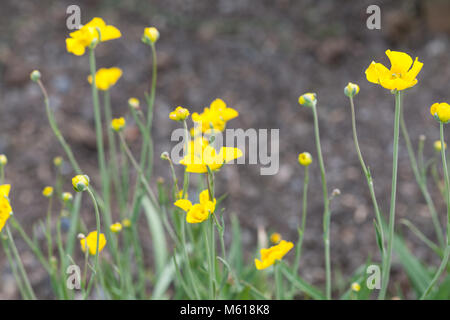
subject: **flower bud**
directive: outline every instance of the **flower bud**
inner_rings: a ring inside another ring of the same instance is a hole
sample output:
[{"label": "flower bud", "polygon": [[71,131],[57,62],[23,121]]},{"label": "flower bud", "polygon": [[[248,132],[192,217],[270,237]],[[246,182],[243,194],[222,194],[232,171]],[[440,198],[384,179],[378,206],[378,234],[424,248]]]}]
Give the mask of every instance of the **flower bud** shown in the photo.
[{"label": "flower bud", "polygon": [[359,292],[361,288],[360,284],[356,282],[355,282],[353,283],[352,283],[351,287],[352,291],[357,292]]},{"label": "flower bud", "polygon": [[165,151],[166,152],[162,152],[160,157],[162,158],[160,159],[166,160],[170,160],[169,153]]},{"label": "flower bud", "polygon": [[188,110],[187,109],[180,106],[178,106],[174,111],[170,112],[169,117],[171,120],[178,121],[182,121],[186,119],[189,115],[190,114]]},{"label": "flower bud", "polygon": [[69,192],[63,192],[61,196],[63,201],[65,202],[69,202],[72,201],[73,197],[71,193]]},{"label": "flower bud", "polygon": [[0,155],[0,166],[5,166],[7,164],[8,160],[6,156],[7,155],[1,154]]},{"label": "flower bud", "polygon": [[[440,142],[440,140],[436,140],[434,143],[434,149],[439,152],[442,150],[441,140]],[[447,147],[447,145],[445,141],[444,143],[444,149],[448,148]]]},{"label": "flower bud", "polygon": [[77,237],[79,240],[84,239],[85,239],[85,235],[83,233],[79,233],[77,236]]},{"label": "flower bud", "polygon": [[118,118],[116,118],[111,121],[111,127],[114,131],[118,132],[122,130],[125,127],[126,123],[125,119],[122,117]]},{"label": "flower bud", "polygon": [[142,37],[142,42],[144,42],[146,44],[153,44],[158,40],[160,35],[158,30],[154,27],[148,27],[144,29],[144,33]]},{"label": "flower bud", "polygon": [[307,167],[308,166],[312,163],[312,158],[311,154],[307,152],[302,152],[304,153],[299,154],[298,158],[298,162],[303,166]]},{"label": "flower bud", "polygon": [[128,99],[128,103],[129,107],[133,108],[134,109],[139,109],[140,105],[140,101],[136,98],[132,97]]},{"label": "flower bud", "polygon": [[62,157],[58,156],[54,158],[53,161],[54,165],[57,167],[61,166],[63,161]]},{"label": "flower bud", "polygon": [[46,186],[43,190],[42,192],[43,196],[48,197],[46,198],[50,198],[53,194],[53,187],[49,186]]},{"label": "flower bud", "polygon": [[339,196],[341,193],[340,189],[336,188],[332,190],[332,197]]},{"label": "flower bud", "polygon": [[309,107],[313,107],[315,106],[317,102],[316,95],[315,93],[306,93],[302,95],[301,95],[298,100],[299,104],[302,105]]},{"label": "flower bud", "polygon": [[41,73],[37,70],[33,70],[30,75],[30,79],[35,82],[39,81],[41,77]]},{"label": "flower bud", "polygon": [[118,223],[115,223],[110,226],[110,230],[114,233],[117,233],[121,231],[122,230],[122,226],[121,223],[117,222]]},{"label": "flower bud", "polygon": [[131,220],[126,218],[127,219],[123,219],[122,222],[123,227],[128,228],[131,226]]},{"label": "flower bud", "polygon": [[270,237],[270,241],[274,244],[278,244],[280,242],[282,238],[280,234],[275,232],[276,233],[272,233]]},{"label": "flower bud", "polygon": [[88,188],[89,184],[89,177],[86,175],[78,175],[72,178],[72,183],[74,190],[78,192],[82,192],[86,190]]},{"label": "flower bud", "polygon": [[344,88],[344,92],[346,96],[351,97],[353,97],[358,94],[360,89],[358,85],[353,83],[349,82],[347,86]]},{"label": "flower bud", "polygon": [[450,106],[449,104],[444,102],[445,103],[434,103],[430,108],[430,112],[435,119],[440,122],[444,123],[444,124],[449,122],[450,120]]}]

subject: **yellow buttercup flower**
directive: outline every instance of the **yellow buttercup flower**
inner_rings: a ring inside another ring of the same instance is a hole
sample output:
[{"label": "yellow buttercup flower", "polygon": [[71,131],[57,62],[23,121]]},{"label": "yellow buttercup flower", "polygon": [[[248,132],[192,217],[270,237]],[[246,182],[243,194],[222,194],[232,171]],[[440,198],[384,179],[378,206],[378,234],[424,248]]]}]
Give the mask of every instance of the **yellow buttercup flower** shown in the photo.
[{"label": "yellow buttercup flower", "polygon": [[207,167],[209,167],[211,171],[219,170],[224,164],[234,160],[242,156],[243,154],[241,150],[237,148],[227,147],[222,147],[218,153],[214,147],[209,145],[206,139],[199,137],[189,142],[187,155],[180,161],[180,164],[185,165],[187,172],[196,173],[205,173],[208,171]]},{"label": "yellow buttercup flower", "polygon": [[315,106],[317,102],[317,97],[315,93],[306,93],[302,95],[301,95],[298,100],[299,104],[304,106],[311,107]]},{"label": "yellow buttercup flower", "polygon": [[[107,90],[114,85],[115,85],[122,75],[122,71],[120,68],[114,67],[110,67],[112,68],[101,68],[96,72],[95,77],[95,83],[96,87],[100,90],[106,91]],[[92,77],[90,74],[87,79],[90,84],[92,84]]]},{"label": "yellow buttercup flower", "polygon": [[171,120],[178,121],[182,121],[186,119],[189,115],[190,114],[188,110],[188,109],[178,106],[174,111],[170,112],[169,117]]},{"label": "yellow buttercup flower", "polygon": [[94,47],[100,42],[116,39],[121,37],[121,32],[115,27],[111,25],[106,25],[103,19],[96,17],[89,22],[80,28],[80,29],[70,33],[70,37],[66,39],[66,47],[67,51],[76,55],[79,56],[83,55],[85,53],[86,47]]},{"label": "yellow buttercup flower", "polygon": [[48,198],[52,196],[53,194],[53,187],[49,186],[46,186],[43,190],[42,192],[43,196],[47,197]]},{"label": "yellow buttercup flower", "polygon": [[7,164],[8,160],[6,156],[7,155],[1,154],[0,155],[0,164],[1,166],[5,166]]},{"label": "yellow buttercup flower", "polygon": [[302,152],[304,153],[300,153],[298,157],[298,162],[302,165],[306,167],[307,166],[309,166],[312,162],[312,158],[311,154],[307,152]]},{"label": "yellow buttercup flower", "polygon": [[89,177],[86,175],[78,175],[72,178],[72,184],[75,191],[80,192],[85,191],[89,185]]},{"label": "yellow buttercup flower", "polygon": [[450,120],[450,106],[448,103],[442,102],[444,103],[434,103],[430,108],[430,112],[434,118],[438,121],[445,123],[449,122]]},{"label": "yellow buttercup flower", "polygon": [[118,222],[116,223],[115,223],[110,226],[110,230],[114,233],[117,233],[121,231],[122,229],[122,224]]},{"label": "yellow buttercup flower", "polygon": [[127,219],[123,219],[122,222],[123,227],[127,228],[131,226],[131,220],[126,218]]},{"label": "yellow buttercup flower", "polygon": [[351,287],[352,291],[357,292],[359,292],[361,288],[360,284],[356,282],[355,282],[353,283],[352,283]]},{"label": "yellow buttercup flower", "polygon": [[132,97],[128,99],[128,105],[133,108],[136,109],[138,109],[140,107],[140,103],[139,99]]},{"label": "yellow buttercup flower", "polygon": [[401,52],[388,50],[385,52],[389,59],[392,67],[388,70],[384,65],[372,61],[372,62],[365,72],[368,81],[374,83],[378,84],[387,89],[400,91],[414,86],[417,82],[416,77],[423,67],[423,63],[416,58],[414,62],[412,58],[408,54]]},{"label": "yellow buttercup flower", "polygon": [[[97,231],[94,231],[89,233],[87,237],[83,238],[80,240],[81,248],[83,252],[86,252],[86,246],[88,249],[90,254],[92,255],[96,255],[97,249]],[[99,241],[98,252],[100,253],[103,249],[107,243],[105,235],[101,232],[99,236]]]},{"label": "yellow buttercup flower", "polygon": [[346,96],[351,97],[353,97],[359,93],[360,89],[358,85],[353,83],[349,82],[347,86],[344,88],[344,92]]},{"label": "yellow buttercup flower", "polygon": [[265,248],[261,249],[260,252],[261,256],[261,260],[255,259],[255,265],[258,270],[264,269],[274,264],[276,260],[280,260],[294,247],[294,243],[283,240],[282,239],[280,243],[267,249]]},{"label": "yellow buttercup flower", "polygon": [[142,41],[147,44],[154,43],[158,40],[160,35],[158,30],[154,27],[148,27],[144,29],[144,33],[142,37]]},{"label": "yellow buttercup flower", "polygon": [[188,199],[179,199],[173,204],[186,212],[187,212],[186,221],[189,223],[198,223],[202,222],[208,218],[210,214],[214,213],[215,208],[216,204],[216,199],[210,200],[209,192],[207,188],[201,192],[199,196],[199,203],[193,205]]},{"label": "yellow buttercup flower", "polygon": [[[434,148],[435,150],[440,152],[442,149],[441,141],[440,140],[436,140],[434,143]],[[447,145],[445,141],[444,143],[444,149],[448,148],[447,147]]]},{"label": "yellow buttercup flower", "polygon": [[275,232],[276,233],[272,233],[270,237],[270,241],[274,244],[278,244],[282,239],[280,234]]},{"label": "yellow buttercup flower", "polygon": [[226,103],[221,99],[216,99],[211,103],[209,108],[204,108],[204,110],[201,114],[195,113],[192,114],[192,119],[198,129],[202,132],[207,132],[212,129],[220,131],[224,130],[227,122],[235,118],[239,115],[237,111],[233,108],[227,107]]},{"label": "yellow buttercup flower", "polygon": [[117,132],[120,131],[125,127],[126,123],[125,119],[122,117],[118,118],[116,118],[111,121],[111,128],[115,131]]},{"label": "yellow buttercup flower", "polygon": [[9,219],[12,214],[12,210],[9,199],[10,185],[8,184],[2,184],[4,185],[0,185],[0,232],[1,232],[8,219]]}]

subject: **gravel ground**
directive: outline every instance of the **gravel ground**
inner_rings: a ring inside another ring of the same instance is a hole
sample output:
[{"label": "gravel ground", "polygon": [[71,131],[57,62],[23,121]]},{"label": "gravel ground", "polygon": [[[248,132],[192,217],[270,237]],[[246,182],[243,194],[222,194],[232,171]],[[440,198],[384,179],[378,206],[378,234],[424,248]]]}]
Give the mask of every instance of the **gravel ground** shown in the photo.
[{"label": "gravel ground", "polygon": [[[0,130],[0,152],[8,155],[7,179],[13,186],[12,199],[15,215],[29,228],[45,215],[46,203],[40,193],[44,185],[52,184],[55,175],[51,159],[63,152],[48,125],[39,88],[28,80],[32,69],[40,69],[63,133],[73,148],[77,157],[91,178],[97,179],[95,138],[91,96],[86,77],[89,71],[87,56],[77,57],[65,51],[67,5],[77,3],[81,8],[83,23],[98,15],[121,30],[123,38],[100,45],[96,51],[98,67],[118,66],[125,72],[112,91],[113,113],[117,116],[127,112],[126,100],[131,96],[142,98],[150,80],[150,51],[139,41],[145,26],[156,25],[162,35],[157,45],[159,69],[154,124],[155,155],[171,149],[170,134],[177,125],[168,119],[168,113],[174,106],[181,105],[198,112],[218,96],[240,112],[240,116],[229,123],[232,128],[280,129],[279,172],[273,176],[260,176],[260,165],[225,166],[218,176],[219,193],[230,193],[225,203],[227,215],[236,212],[244,229],[243,240],[250,259],[256,244],[258,228],[281,232],[285,239],[295,240],[301,202],[303,172],[297,161],[298,152],[309,151],[316,159],[311,111],[297,105],[298,95],[308,91],[318,92],[322,144],[330,189],[339,188],[342,194],[332,201],[331,249],[333,269],[348,277],[371,256],[379,262],[372,222],[374,216],[368,191],[353,145],[348,99],[343,94],[343,87],[350,81],[358,83],[362,90],[355,100],[360,143],[364,157],[374,176],[376,192],[384,212],[389,210],[393,121],[393,96],[383,89],[367,82],[364,71],[373,59],[389,66],[384,51],[388,48],[407,52],[424,62],[418,85],[407,92],[404,105],[405,117],[413,143],[417,145],[419,135],[426,135],[425,155],[429,158],[433,156],[432,142],[439,137],[438,126],[429,114],[429,106],[435,101],[448,101],[448,85],[450,78],[449,1],[377,1],[382,13],[382,30],[366,29],[366,8],[374,1],[221,0],[217,1],[172,0],[144,1],[5,1],[0,3],[0,99],[2,119]],[[322,204],[319,168],[316,161],[311,167],[308,217],[301,273],[308,280],[321,285],[324,279],[322,236]],[[409,218],[431,238],[435,239],[429,213],[411,172],[404,142],[401,138],[397,218]],[[24,243],[17,238],[18,246],[40,298],[52,298],[48,278]],[[0,298],[15,298],[18,294],[2,250],[0,256]],[[404,228],[399,227],[414,255],[429,264],[438,264],[436,257]],[[392,278],[408,291],[407,278],[399,263],[394,263]],[[163,161],[155,156],[155,175],[168,178],[169,169]],[[434,187],[430,186],[443,222],[445,208]],[[126,131],[130,143],[137,147],[140,143],[134,126]],[[70,188],[71,169],[67,165],[65,189]],[[88,205],[82,214],[90,215]]]}]

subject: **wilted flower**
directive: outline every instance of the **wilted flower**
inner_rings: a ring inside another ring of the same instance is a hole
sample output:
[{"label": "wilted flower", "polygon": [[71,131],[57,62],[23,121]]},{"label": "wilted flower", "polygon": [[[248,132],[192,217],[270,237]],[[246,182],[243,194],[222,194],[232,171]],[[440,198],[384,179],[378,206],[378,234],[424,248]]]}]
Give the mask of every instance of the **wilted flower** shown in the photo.
[{"label": "wilted flower", "polygon": [[423,63],[418,61],[417,57],[413,63],[412,57],[407,54],[402,52],[388,50],[385,52],[389,59],[392,67],[388,70],[383,64],[372,62],[365,72],[368,81],[373,83],[378,84],[387,89],[400,91],[414,86],[417,82],[416,77],[422,68]]},{"label": "wilted flower", "polygon": [[0,185],[0,232],[1,232],[8,219],[9,219],[12,214],[12,210],[9,199],[10,185],[8,184],[3,184],[5,185]]},{"label": "wilted flower", "polygon": [[[97,251],[97,231],[94,231],[89,233],[87,237],[83,238],[81,238],[80,242],[82,251],[86,253],[86,247],[88,247],[89,252],[91,255],[95,255]],[[99,248],[98,252],[100,253],[103,249],[105,247],[106,243],[107,242],[104,234],[100,232],[99,239]]]},{"label": "wilted flower", "polygon": [[117,233],[121,231],[122,229],[122,224],[118,222],[116,223],[115,223],[110,226],[110,230],[114,233]]},{"label": "wilted flower", "polygon": [[89,185],[89,177],[86,175],[78,175],[72,178],[72,184],[75,191],[80,192],[85,191]]},{"label": "wilted flower", "polygon": [[154,27],[148,27],[144,29],[144,33],[142,37],[142,41],[147,44],[155,43],[159,38],[160,35],[158,30]]},{"label": "wilted flower", "polygon": [[49,186],[46,186],[43,190],[42,192],[43,196],[47,197],[48,198],[52,196],[53,194],[53,187]]},{"label": "wilted flower", "polygon": [[446,123],[450,121],[450,106],[448,103],[442,102],[444,103],[434,103],[430,108],[430,112],[435,119],[443,123]]},{"label": "wilted flower", "polygon": [[359,93],[360,89],[358,85],[353,83],[349,82],[347,86],[344,88],[344,92],[346,96],[351,97],[353,97]]},{"label": "wilted flower", "polygon": [[86,47],[95,47],[98,42],[102,42],[122,37],[121,36],[121,32],[115,27],[111,25],[107,25],[102,18],[95,17],[88,23],[80,28],[80,29],[70,33],[70,38],[66,38],[66,47],[67,51],[79,56],[83,55],[85,53]]},{"label": "wilted flower", "polygon": [[312,158],[311,154],[307,152],[302,152],[304,153],[300,153],[298,157],[298,162],[302,165],[306,167],[310,165],[312,162]]},{"label": "wilted flower", "polygon": [[186,119],[189,115],[190,114],[188,110],[188,109],[178,106],[174,111],[170,112],[169,117],[171,120],[178,121],[182,121]]},{"label": "wilted flower", "polygon": [[122,117],[118,118],[116,118],[111,121],[111,128],[115,131],[117,132],[120,131],[125,127],[126,123],[125,119]]},{"label": "wilted flower", "polygon": [[199,203],[193,205],[188,199],[179,199],[173,204],[187,212],[186,221],[189,223],[199,223],[209,218],[209,214],[214,213],[216,203],[216,199],[210,200],[209,192],[207,188],[201,192],[199,196]]},{"label": "wilted flower", "polygon": [[255,259],[255,265],[258,270],[264,269],[274,264],[276,260],[281,260],[284,256],[286,254],[293,248],[294,244],[284,240],[280,240],[282,241],[278,244],[269,248],[268,249],[264,248],[260,250],[261,260]]},{"label": "wilted flower", "polygon": [[[122,71],[121,69],[116,67],[111,67],[113,68],[101,68],[96,72],[95,77],[95,83],[96,87],[100,90],[106,91],[107,90],[114,85],[119,80],[122,75]],[[90,74],[87,79],[90,84],[92,84],[92,77]]]}]

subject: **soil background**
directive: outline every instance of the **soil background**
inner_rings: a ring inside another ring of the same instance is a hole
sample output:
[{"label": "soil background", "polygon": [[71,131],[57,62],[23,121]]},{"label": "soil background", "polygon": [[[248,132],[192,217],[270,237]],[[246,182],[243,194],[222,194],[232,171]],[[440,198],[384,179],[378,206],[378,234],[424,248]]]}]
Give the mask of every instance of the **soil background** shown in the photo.
[{"label": "soil background", "polygon": [[[158,155],[171,149],[170,134],[178,125],[167,118],[171,109],[180,105],[199,112],[218,96],[241,113],[238,118],[229,122],[229,128],[280,129],[279,172],[271,176],[260,176],[260,165],[226,165],[217,176],[218,193],[229,193],[225,203],[227,215],[236,213],[243,228],[243,239],[249,264],[255,252],[259,230],[268,234],[277,230],[287,240],[296,241],[296,226],[300,216],[303,170],[296,160],[299,152],[308,151],[316,158],[311,110],[298,106],[297,100],[300,94],[311,91],[318,93],[320,130],[329,188],[338,188],[342,194],[332,201],[331,245],[332,264],[336,279],[349,276],[370,257],[379,262],[373,224],[374,215],[368,190],[353,146],[349,102],[342,89],[350,81],[360,84],[361,90],[355,100],[359,139],[364,157],[373,174],[377,195],[383,212],[388,213],[390,196],[394,97],[386,90],[367,81],[364,72],[372,60],[388,65],[385,49],[404,51],[425,63],[418,84],[404,95],[405,117],[415,149],[420,135],[426,135],[425,159],[434,157],[433,143],[439,136],[438,126],[429,113],[431,103],[449,100],[450,66],[450,2],[445,0],[411,1],[222,0],[218,1],[173,0],[145,1],[19,1],[5,0],[0,2],[0,152],[8,155],[7,180],[13,187],[11,198],[15,216],[30,230],[45,216],[47,201],[40,193],[43,187],[54,183],[55,174],[52,158],[63,153],[48,124],[41,94],[37,85],[28,80],[32,69],[40,70],[63,134],[74,149],[76,157],[95,184],[99,185],[91,93],[86,78],[89,72],[87,55],[78,58],[65,50],[67,7],[71,4],[80,5],[82,24],[97,16],[122,30],[122,38],[102,44],[96,50],[98,67],[122,67],[123,76],[112,90],[113,116],[120,116],[128,112],[127,99],[133,95],[143,100],[150,81],[151,60],[150,51],[140,40],[144,27],[153,25],[159,29],[161,36],[157,44],[158,58],[158,76],[153,133],[155,144],[155,180],[159,175],[169,181],[169,167]],[[307,227],[301,271],[306,280],[323,286],[322,199],[319,168],[316,160],[311,166]],[[412,174],[403,138],[400,147],[397,218],[411,219],[428,237],[435,240],[430,215]],[[52,298],[48,277],[25,244],[17,235],[16,241],[39,298]],[[3,251],[0,255],[0,299],[18,298],[18,293]],[[397,230],[405,236],[408,247],[428,265],[438,265],[439,259],[405,228],[398,224]],[[414,298],[404,271],[394,257],[392,276],[408,298]],[[366,28],[367,6],[375,4],[381,7],[381,31]],[[131,121],[126,133],[133,150],[138,151],[140,141],[136,127]],[[444,228],[445,206],[436,188],[429,183]],[[64,190],[70,190],[71,169],[66,162]],[[94,215],[85,200],[83,215],[87,218]],[[145,241],[145,250],[151,251],[150,239]]]}]

